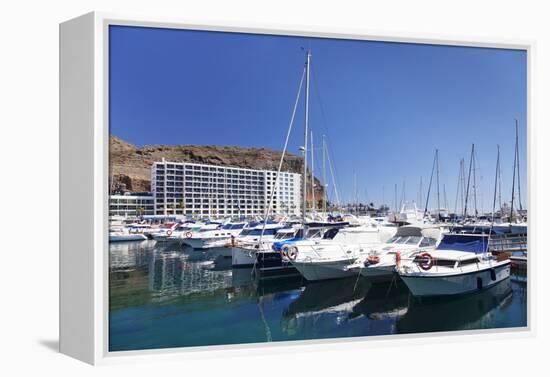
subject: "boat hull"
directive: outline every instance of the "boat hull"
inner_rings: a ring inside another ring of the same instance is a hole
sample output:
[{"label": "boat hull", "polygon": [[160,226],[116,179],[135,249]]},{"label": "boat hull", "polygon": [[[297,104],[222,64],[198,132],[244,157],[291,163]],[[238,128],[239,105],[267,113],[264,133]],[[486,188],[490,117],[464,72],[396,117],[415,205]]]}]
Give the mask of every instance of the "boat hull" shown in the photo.
[{"label": "boat hull", "polygon": [[235,247],[231,247],[230,250],[231,250],[232,264],[233,267],[249,267],[253,266],[256,260],[256,254],[243,249]]},{"label": "boat hull", "polygon": [[[510,262],[506,261],[474,271],[461,274],[453,274],[439,275],[435,274],[413,275],[400,274],[401,278],[405,283],[413,295],[417,297],[425,297],[448,296],[470,293],[482,290],[492,286],[497,283],[504,280],[510,276]],[[491,271],[495,271],[493,275]]]},{"label": "boat hull", "polygon": [[147,240],[147,237],[141,234],[130,234],[126,235],[109,235],[109,242],[123,242],[142,241]]},{"label": "boat hull", "polygon": [[274,277],[283,277],[291,275],[295,275],[299,276],[300,274],[296,268],[288,261],[283,261],[281,253],[273,251],[268,252],[264,252],[266,251],[257,253],[256,262],[256,269],[259,273],[259,278]]},{"label": "boat hull", "polygon": [[321,262],[314,262],[316,263],[307,262],[293,261],[292,264],[307,281],[313,281],[345,278],[358,275],[356,271],[346,270],[346,267],[354,261],[347,259],[345,260],[340,260]]},{"label": "boat hull", "polygon": [[363,268],[360,271],[361,276],[377,281],[390,280],[393,278],[396,273],[395,269],[395,265],[387,265],[385,266],[371,266]]}]

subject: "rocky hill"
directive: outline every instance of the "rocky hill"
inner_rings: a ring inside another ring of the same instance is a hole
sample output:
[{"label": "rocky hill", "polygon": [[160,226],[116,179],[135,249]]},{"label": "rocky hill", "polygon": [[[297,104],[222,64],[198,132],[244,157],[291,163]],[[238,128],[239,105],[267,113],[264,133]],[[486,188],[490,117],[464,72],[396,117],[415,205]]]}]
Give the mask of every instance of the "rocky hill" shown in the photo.
[{"label": "rocky hill", "polygon": [[[263,148],[249,148],[233,146],[197,145],[150,145],[139,148],[115,136],[110,136],[110,146],[111,192],[141,192],[150,191],[150,169],[153,162],[160,161],[164,158],[168,161],[181,162],[189,162],[257,169],[277,170],[281,155],[280,151]],[[303,161],[300,156],[286,154],[283,163],[283,171],[301,173]],[[317,179],[316,197],[320,197],[322,188]]]}]

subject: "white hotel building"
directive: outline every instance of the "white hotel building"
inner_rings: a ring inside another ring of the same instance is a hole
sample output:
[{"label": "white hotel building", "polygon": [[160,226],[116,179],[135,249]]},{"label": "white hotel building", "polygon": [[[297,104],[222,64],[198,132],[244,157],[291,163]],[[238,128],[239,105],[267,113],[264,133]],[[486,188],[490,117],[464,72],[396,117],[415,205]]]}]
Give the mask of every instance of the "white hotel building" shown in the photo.
[{"label": "white hotel building", "polygon": [[[186,215],[212,217],[232,217],[264,215],[266,207],[269,203],[271,192],[275,184],[276,171],[257,170],[235,167],[188,163],[163,161],[154,163],[151,170],[151,188],[154,199],[155,215]],[[281,172],[278,187],[275,191],[272,213],[289,214],[299,214],[301,209],[301,174],[287,172]]]},{"label": "white hotel building", "polygon": [[126,194],[124,195],[109,195],[109,215],[112,216],[133,217],[143,215],[154,215],[154,200],[153,196],[145,195],[130,195]]}]

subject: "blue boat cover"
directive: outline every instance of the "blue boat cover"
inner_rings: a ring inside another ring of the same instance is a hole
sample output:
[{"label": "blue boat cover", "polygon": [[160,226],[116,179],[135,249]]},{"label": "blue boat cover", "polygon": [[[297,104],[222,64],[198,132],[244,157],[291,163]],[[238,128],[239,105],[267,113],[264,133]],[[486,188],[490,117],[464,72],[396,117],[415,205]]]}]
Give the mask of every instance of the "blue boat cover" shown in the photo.
[{"label": "blue boat cover", "polygon": [[279,252],[281,251],[283,246],[289,244],[291,245],[292,244],[296,242],[305,239],[301,237],[294,237],[294,238],[276,242],[275,241],[272,245],[272,249],[275,251]]},{"label": "blue boat cover", "polygon": [[487,252],[488,246],[489,237],[487,235],[471,234],[446,234],[441,241],[436,250],[452,250],[476,253],[476,254],[483,253]]}]

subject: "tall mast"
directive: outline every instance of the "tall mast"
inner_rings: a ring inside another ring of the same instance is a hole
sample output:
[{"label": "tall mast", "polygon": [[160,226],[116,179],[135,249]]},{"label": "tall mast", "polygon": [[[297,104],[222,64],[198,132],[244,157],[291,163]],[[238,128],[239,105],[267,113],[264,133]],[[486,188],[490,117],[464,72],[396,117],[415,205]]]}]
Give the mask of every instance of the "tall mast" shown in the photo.
[{"label": "tall mast", "polygon": [[437,194],[437,204],[438,222],[441,218],[440,209],[441,209],[440,202],[440,194],[439,175],[439,164],[438,153],[438,149],[436,149],[435,160],[436,158],[436,174]]},{"label": "tall mast", "polygon": [[303,196],[302,211],[303,223],[305,224],[306,220],[307,202],[307,157],[308,135],[309,108],[309,91],[310,69],[310,65],[311,53],[309,49],[307,51],[306,64],[306,75],[305,98],[305,107],[304,130],[304,152],[303,175]]},{"label": "tall mast", "polygon": [[323,213],[327,214],[326,213],[326,210],[327,192],[326,193],[327,187],[326,175],[325,154],[325,135],[322,135],[322,160],[323,188],[323,193],[324,197],[323,204]]},{"label": "tall mast", "polygon": [[465,165],[465,160],[463,157],[461,160],[461,208],[464,208],[465,202],[466,184]]},{"label": "tall mast", "polygon": [[515,192],[516,172],[517,152],[517,119],[516,121],[516,145],[514,158],[513,173],[512,195],[511,199],[510,218],[510,223],[512,222],[513,218],[514,202],[515,196]]},{"label": "tall mast", "polygon": [[[425,217],[428,212],[428,209],[429,201],[431,190],[434,173],[436,167],[437,155],[437,148],[435,153],[433,162],[432,167],[428,189],[425,205],[424,214]],[[438,190],[438,205],[439,203],[439,188]]]},{"label": "tall mast", "polygon": [[473,185],[474,205],[474,217],[476,220],[478,216],[477,201],[477,194],[476,173],[476,166],[477,162],[475,152],[474,145],[472,150],[473,168]]},{"label": "tall mast", "polygon": [[501,193],[502,189],[502,174],[501,170],[502,170],[500,162],[499,161],[498,176],[498,193],[499,211],[501,219],[503,217],[502,208],[502,197]]},{"label": "tall mast", "polygon": [[311,185],[312,205],[312,209],[314,213],[316,210],[315,195],[314,186],[315,188],[314,175],[314,155],[313,136],[313,132],[311,129],[310,134],[311,155]]},{"label": "tall mast", "polygon": [[494,197],[493,200],[492,217],[492,221],[494,224],[495,214],[495,210],[497,198],[497,189],[498,181],[500,166],[500,148],[498,144],[497,146],[497,161],[495,175]]},{"label": "tall mast", "polygon": [[523,208],[522,207],[521,193],[520,174],[520,170],[519,151],[519,147],[518,126],[518,121],[517,119],[515,120],[516,124],[516,137],[515,150],[517,167],[518,187],[518,196],[519,206],[520,212]]},{"label": "tall mast", "polygon": [[474,153],[474,144],[472,144],[472,148],[471,152],[468,177],[466,188],[465,201],[463,217],[466,218],[467,214],[467,210],[469,191],[471,174],[472,170],[473,157]]}]

